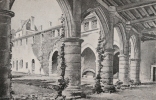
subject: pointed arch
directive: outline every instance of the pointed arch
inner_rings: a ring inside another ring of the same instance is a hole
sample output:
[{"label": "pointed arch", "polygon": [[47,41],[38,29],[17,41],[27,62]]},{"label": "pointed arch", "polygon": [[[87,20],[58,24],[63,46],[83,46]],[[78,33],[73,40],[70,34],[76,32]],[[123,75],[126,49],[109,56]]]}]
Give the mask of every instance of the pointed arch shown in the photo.
[{"label": "pointed arch", "polygon": [[59,49],[55,48],[50,52],[49,56],[48,60],[49,58],[49,75],[52,74],[52,58],[55,52],[58,52],[58,50]]},{"label": "pointed arch", "polygon": [[109,32],[109,28],[108,19],[105,13],[104,12],[104,11],[101,6],[98,6],[94,8],[90,8],[87,10],[83,12],[85,13],[82,13],[82,17],[81,20],[83,23],[84,18],[91,13],[94,13],[100,25],[101,35],[101,36],[106,38],[106,37]]},{"label": "pointed arch", "polygon": [[125,32],[126,34],[125,29],[122,23],[117,23],[119,24],[116,24],[114,28],[116,28],[117,31],[119,35],[120,43],[120,53],[123,54],[124,52],[124,48],[126,41],[126,36]]},{"label": "pointed arch", "polygon": [[74,30],[75,31],[74,29],[75,27],[72,15],[72,12],[71,7],[68,1],[66,0],[57,0],[57,1],[61,8],[63,12],[65,19],[65,27],[66,25],[65,29],[66,27],[65,32],[66,34],[65,35],[66,37],[70,37],[73,31],[75,34]]},{"label": "pointed arch", "polygon": [[131,36],[129,42],[130,40],[130,52],[131,58],[134,58],[135,57],[136,49],[136,37],[137,36],[133,35]]},{"label": "pointed arch", "polygon": [[96,53],[97,55],[96,50],[91,44],[88,43],[86,44],[83,46],[82,45],[81,51],[81,55],[82,53],[86,48],[90,48],[94,53],[96,56]]},{"label": "pointed arch", "polygon": [[[81,54],[81,57],[84,59],[81,61],[82,65],[81,71],[82,77],[85,73],[88,77],[89,73],[92,77],[95,77],[96,71],[96,56],[94,52],[90,47],[86,47],[86,49],[85,47]],[[87,74],[88,72],[88,76]]]}]

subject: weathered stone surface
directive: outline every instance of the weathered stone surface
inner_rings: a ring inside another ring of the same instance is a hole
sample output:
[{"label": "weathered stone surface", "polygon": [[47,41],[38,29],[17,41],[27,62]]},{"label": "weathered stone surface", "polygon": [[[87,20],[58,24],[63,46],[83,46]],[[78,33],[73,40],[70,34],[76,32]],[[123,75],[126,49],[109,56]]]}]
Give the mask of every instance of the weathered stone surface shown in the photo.
[{"label": "weathered stone surface", "polygon": [[10,61],[11,57],[10,52],[11,48],[10,50],[10,37],[9,37],[11,33],[10,32],[11,29],[10,24],[11,17],[13,16],[13,12],[9,11],[7,11],[9,6],[9,0],[2,0],[0,3],[0,10],[1,8],[0,14],[1,12],[0,17],[0,41],[1,39],[0,48],[0,99],[3,100],[9,100],[10,98],[10,91],[11,87],[10,80]]},{"label": "weathered stone surface", "polygon": [[130,68],[130,72],[129,76],[130,74],[130,79],[134,81],[135,83],[139,83],[140,81],[140,60],[138,59],[134,60],[134,59],[131,60]]}]

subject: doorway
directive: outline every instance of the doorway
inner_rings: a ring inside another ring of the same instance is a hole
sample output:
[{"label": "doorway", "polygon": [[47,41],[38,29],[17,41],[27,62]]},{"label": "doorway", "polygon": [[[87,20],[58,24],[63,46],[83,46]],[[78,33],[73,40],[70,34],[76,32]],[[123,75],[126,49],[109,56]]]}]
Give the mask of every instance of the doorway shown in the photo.
[{"label": "doorway", "polygon": [[153,67],[153,81],[156,81],[156,67]]},{"label": "doorway", "polygon": [[57,74],[57,70],[58,62],[58,51],[55,51],[52,57],[52,67],[51,71],[52,69],[52,74]]},{"label": "doorway", "polygon": [[35,61],[36,60],[32,59],[32,73],[36,72],[35,71]]},{"label": "doorway", "polygon": [[113,62],[113,77],[114,79],[118,79],[119,73],[119,57],[118,57],[120,53],[118,52],[114,55]]}]

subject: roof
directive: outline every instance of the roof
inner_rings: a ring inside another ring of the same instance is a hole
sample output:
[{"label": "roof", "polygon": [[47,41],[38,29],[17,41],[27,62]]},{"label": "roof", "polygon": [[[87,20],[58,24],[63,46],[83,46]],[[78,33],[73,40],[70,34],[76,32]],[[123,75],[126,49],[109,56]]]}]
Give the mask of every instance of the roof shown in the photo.
[{"label": "roof", "polygon": [[109,6],[115,6],[118,13],[123,19],[130,22],[133,28],[134,28],[140,33],[143,35],[143,39],[144,41],[149,40],[155,40],[156,38],[156,0],[102,0],[103,2]]}]

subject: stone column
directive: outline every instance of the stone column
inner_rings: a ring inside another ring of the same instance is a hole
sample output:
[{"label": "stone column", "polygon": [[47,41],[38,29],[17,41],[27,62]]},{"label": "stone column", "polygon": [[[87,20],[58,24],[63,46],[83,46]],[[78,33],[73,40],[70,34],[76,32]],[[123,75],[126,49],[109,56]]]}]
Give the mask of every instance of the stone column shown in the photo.
[{"label": "stone column", "polygon": [[130,72],[130,79],[134,81],[134,83],[140,83],[140,76],[139,78],[140,74],[140,59],[131,59]]},{"label": "stone column", "polygon": [[0,10],[0,100],[10,100],[11,96],[10,94],[11,88],[11,76],[10,78],[11,74],[10,75],[11,71],[11,63],[10,65],[11,59],[11,48],[10,44],[11,40],[10,37],[11,39],[11,17],[15,16],[14,15],[14,13],[10,11],[6,10]]},{"label": "stone column", "polygon": [[116,8],[114,6],[110,6],[109,9],[109,32],[106,36],[106,44],[104,48],[104,58],[101,64],[103,65],[102,69],[101,70],[101,78],[102,82],[107,84],[108,85],[113,85],[113,59],[114,51],[113,47],[114,39],[114,19]]},{"label": "stone column", "polygon": [[129,76],[130,74],[130,79],[135,81],[133,82],[136,83],[140,83],[140,68],[141,54],[141,37],[137,36],[135,53],[134,59],[131,59],[130,69],[130,73]]},{"label": "stone column", "polygon": [[103,66],[101,70],[101,80],[102,82],[107,84],[108,85],[112,85],[113,83],[113,60],[114,50],[112,49],[107,49],[105,52],[105,56],[103,61],[102,64]]},{"label": "stone column", "polygon": [[130,34],[131,26],[128,22],[126,25],[125,32],[126,30],[126,40],[124,46],[124,50],[123,54],[120,54],[119,57],[119,80],[123,82],[123,85],[128,85],[129,83],[129,44]]},{"label": "stone column", "polygon": [[69,88],[65,89],[73,92],[75,92],[73,91],[79,89],[79,87],[81,84],[81,43],[84,41],[78,38],[66,38],[64,39],[63,40],[63,41],[65,45],[64,49],[65,55],[65,63],[66,65],[65,78],[69,78],[70,80],[70,82],[68,87]]},{"label": "stone column", "polygon": [[128,72],[129,62],[129,56],[127,55],[121,54],[123,55],[119,55],[119,80],[123,82],[123,85],[128,85],[129,81],[128,74],[129,76]]}]

